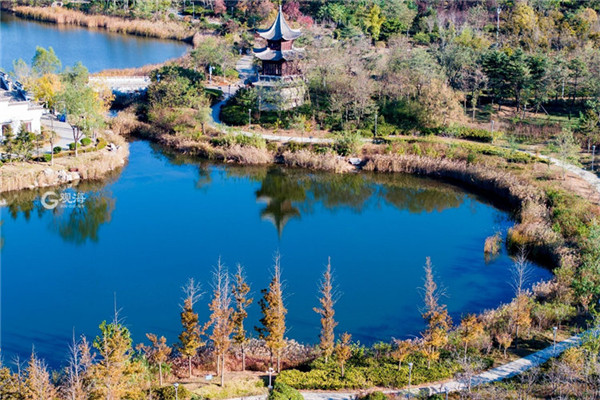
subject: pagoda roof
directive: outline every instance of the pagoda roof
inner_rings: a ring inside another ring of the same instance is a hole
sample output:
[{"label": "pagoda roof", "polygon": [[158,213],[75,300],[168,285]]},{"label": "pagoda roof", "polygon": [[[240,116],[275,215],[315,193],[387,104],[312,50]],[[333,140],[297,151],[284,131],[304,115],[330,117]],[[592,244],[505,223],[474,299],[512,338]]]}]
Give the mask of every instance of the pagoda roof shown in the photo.
[{"label": "pagoda roof", "polygon": [[282,8],[280,4],[276,20],[271,27],[265,30],[257,30],[257,34],[263,38],[267,40],[292,40],[296,39],[302,35],[301,31],[290,28],[286,21],[282,11]]},{"label": "pagoda roof", "polygon": [[291,61],[301,59],[304,57],[304,52],[299,49],[286,50],[278,51],[270,49],[266,47],[259,49],[254,49],[254,55],[261,60],[266,61],[277,61],[282,60]]}]

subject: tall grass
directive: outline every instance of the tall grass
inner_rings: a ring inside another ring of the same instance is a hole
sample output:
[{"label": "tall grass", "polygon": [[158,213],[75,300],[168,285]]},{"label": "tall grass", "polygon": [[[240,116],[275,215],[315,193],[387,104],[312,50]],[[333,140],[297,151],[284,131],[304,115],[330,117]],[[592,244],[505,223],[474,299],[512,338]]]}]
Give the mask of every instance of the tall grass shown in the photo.
[{"label": "tall grass", "polygon": [[[117,151],[109,151],[105,149],[82,154],[77,158],[71,156],[55,158],[53,167],[48,163],[21,162],[3,165],[0,169],[1,178],[0,192],[7,192],[19,190],[54,186],[64,184],[72,181],[101,179],[113,171],[123,166],[129,154],[128,144],[121,138],[116,135],[109,135],[106,140],[120,146]],[[72,170],[76,172],[68,172]]]},{"label": "tall grass", "polygon": [[153,21],[136,19],[132,20],[116,17],[99,15],[88,15],[80,11],[67,9],[60,7],[44,7],[22,6],[15,6],[12,10],[15,14],[20,17],[59,24],[83,26],[90,28],[98,28],[105,29],[111,32],[129,34],[133,35],[186,41],[191,42],[194,32],[192,28],[184,24],[173,21],[169,21],[157,20]]}]

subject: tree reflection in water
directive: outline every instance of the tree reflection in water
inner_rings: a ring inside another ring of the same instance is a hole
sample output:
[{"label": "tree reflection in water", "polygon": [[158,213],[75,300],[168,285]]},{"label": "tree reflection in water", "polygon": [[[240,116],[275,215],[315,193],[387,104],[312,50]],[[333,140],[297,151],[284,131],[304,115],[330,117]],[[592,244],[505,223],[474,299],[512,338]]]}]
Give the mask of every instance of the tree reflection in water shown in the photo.
[{"label": "tree reflection in water", "polygon": [[[21,216],[28,221],[35,214],[39,219],[51,214],[49,225],[51,230],[55,231],[66,241],[79,245],[83,244],[90,240],[95,242],[99,240],[98,232],[101,226],[109,222],[116,203],[110,192],[104,189],[106,183],[95,183],[81,182],[76,188],[60,187],[21,191],[2,194],[1,199],[7,203],[6,208],[11,218],[16,219]],[[58,199],[64,194],[75,196],[79,193],[83,193],[85,200],[80,204],[67,204],[59,203],[56,208],[48,209],[42,205],[41,196],[48,191],[55,192]],[[4,236],[0,242],[4,244]]]},{"label": "tree reflection in water", "polygon": [[[401,210],[407,210],[412,213],[430,212],[459,207],[465,199],[467,195],[455,187],[438,182],[408,175],[366,174],[344,174],[308,173],[302,170],[273,167],[268,169],[260,181],[262,186],[256,191],[257,201],[268,204],[259,212],[262,218],[272,221],[280,237],[288,220],[312,213],[318,204],[328,209],[347,208],[360,213],[370,202],[384,201]],[[230,169],[230,174],[240,174],[239,168]],[[252,175],[255,179],[258,174],[254,171]]]}]

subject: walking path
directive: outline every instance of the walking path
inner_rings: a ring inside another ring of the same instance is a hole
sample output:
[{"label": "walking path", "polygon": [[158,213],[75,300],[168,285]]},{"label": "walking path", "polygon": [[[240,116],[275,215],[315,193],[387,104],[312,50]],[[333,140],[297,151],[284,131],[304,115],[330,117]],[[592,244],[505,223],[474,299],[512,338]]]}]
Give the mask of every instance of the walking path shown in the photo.
[{"label": "walking path", "polygon": [[549,160],[553,164],[565,169],[570,172],[578,176],[587,182],[591,186],[600,194],[600,178],[595,174],[591,172],[578,167],[571,164],[565,163],[558,159],[544,155],[540,155],[525,151],[521,151],[524,153],[536,156],[542,159]]},{"label": "walking path", "polygon": [[[460,379],[448,381],[441,383],[426,385],[410,389],[394,390],[383,390],[384,393],[396,396],[409,397],[420,395],[428,395],[449,393],[466,390],[474,387],[507,379],[539,366],[568,349],[581,343],[582,339],[586,334],[595,332],[597,335],[600,331],[594,329],[572,337],[563,341],[556,343],[556,346],[551,346],[527,356],[473,376],[469,379]],[[359,393],[355,392],[323,391],[301,391],[305,400],[355,400]],[[267,395],[259,395],[233,399],[229,400],[266,400]]]}]

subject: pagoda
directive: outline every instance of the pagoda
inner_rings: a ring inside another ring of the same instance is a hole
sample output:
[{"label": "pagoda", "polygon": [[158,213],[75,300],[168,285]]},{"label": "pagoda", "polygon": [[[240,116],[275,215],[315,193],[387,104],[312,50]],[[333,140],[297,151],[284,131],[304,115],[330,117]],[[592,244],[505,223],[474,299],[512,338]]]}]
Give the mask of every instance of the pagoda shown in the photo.
[{"label": "pagoda", "polygon": [[259,77],[259,81],[264,80],[291,80],[301,75],[296,61],[304,57],[303,50],[294,48],[293,42],[302,35],[301,31],[290,28],[286,21],[280,4],[278,13],[275,21],[270,28],[263,30],[258,30],[257,35],[266,41],[266,47],[258,49],[254,49],[254,54],[262,63],[262,71]]}]

